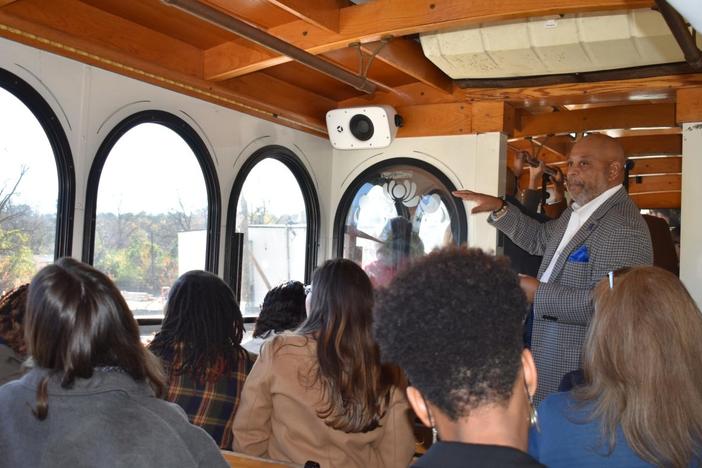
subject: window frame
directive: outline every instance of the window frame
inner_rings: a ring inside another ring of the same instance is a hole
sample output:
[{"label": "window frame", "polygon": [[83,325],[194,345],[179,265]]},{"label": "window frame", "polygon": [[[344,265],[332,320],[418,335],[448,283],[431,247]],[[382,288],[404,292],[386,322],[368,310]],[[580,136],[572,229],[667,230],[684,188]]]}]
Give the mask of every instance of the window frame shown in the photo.
[{"label": "window frame", "polygon": [[[435,177],[442,183],[449,193],[456,190],[455,185],[442,171],[428,162],[408,157],[397,157],[384,160],[370,166],[357,175],[345,190],[337,206],[334,218],[333,226],[332,249],[336,257],[343,258],[343,235],[349,210],[358,191],[368,180],[369,176],[391,167],[399,165],[405,165],[423,170]],[[455,212],[457,219],[457,232],[453,232],[454,236],[454,241],[458,246],[467,242],[468,225],[465,209],[458,199],[452,198],[452,204],[446,204],[449,211]]]},{"label": "window frame", "polygon": [[72,255],[72,248],[75,202],[75,171],[71,148],[64,129],[56,115],[51,107],[38,91],[20,77],[5,69],[0,68],[0,86],[21,101],[32,113],[40,124],[51,146],[55,162],[58,181],[58,188],[56,214],[56,227],[54,245],[54,259]]},{"label": "window frame", "polygon": [[100,180],[104,166],[114,145],[130,130],[138,125],[146,123],[153,123],[163,125],[178,134],[189,146],[197,160],[201,169],[206,188],[208,204],[207,211],[206,258],[204,270],[217,274],[218,270],[218,257],[220,240],[221,210],[221,200],[219,183],[216,168],[209,151],[201,137],[189,124],[179,117],[166,111],[154,110],[147,110],[130,115],[117,124],[109,133],[102,142],[91,165],[86,191],[84,231],[82,257],[83,261],[93,265],[94,255],[97,199]]},{"label": "window frame", "polygon": [[242,261],[243,252],[237,246],[236,233],[236,217],[239,198],[245,182],[252,169],[259,163],[265,159],[274,159],[284,164],[296,179],[303,197],[306,213],[306,244],[304,282],[309,283],[317,262],[319,246],[320,224],[320,206],[316,188],[313,179],[301,159],[289,149],[280,145],[267,145],[254,152],[242,165],[235,178],[229,198],[227,214],[225,247],[224,278],[235,293],[238,302],[240,300],[241,282],[241,272],[239,267]]}]

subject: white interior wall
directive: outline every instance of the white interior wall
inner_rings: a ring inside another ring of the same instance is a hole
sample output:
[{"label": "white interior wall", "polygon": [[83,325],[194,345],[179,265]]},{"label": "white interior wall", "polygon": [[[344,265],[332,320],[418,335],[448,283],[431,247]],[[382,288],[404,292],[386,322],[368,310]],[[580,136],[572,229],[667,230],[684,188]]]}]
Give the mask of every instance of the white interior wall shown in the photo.
[{"label": "white interior wall", "polygon": [[85,195],[90,166],[102,141],[114,126],[128,116],[140,111],[156,109],[172,113],[188,122],[199,134],[209,149],[217,171],[221,192],[222,210],[219,265],[221,275],[224,263],[224,246],[227,205],[234,180],[239,168],[248,157],[261,147],[274,144],[288,148],[300,157],[315,182],[319,197],[322,221],[320,253],[329,249],[323,242],[332,235],[324,232],[330,222],[327,218],[334,209],[330,206],[331,146],[327,140],[200,100],[4,39],[0,39],[0,66],[22,78],[41,94],[59,118],[70,144],[75,166],[76,188],[76,204],[73,234],[73,256],[79,258],[82,250]]},{"label": "white interior wall", "polygon": [[[379,162],[390,158],[407,157],[421,160],[433,165],[447,176],[458,189],[466,188],[496,195],[500,193],[500,186],[504,187],[504,163],[506,152],[506,138],[499,133],[488,133],[475,135],[405,138],[396,139],[389,147],[383,149],[361,150],[333,150],[333,157],[331,191],[331,205],[335,211],[343,194],[350,184],[362,171]],[[496,247],[496,230],[485,222],[487,214],[470,215],[470,207],[465,205],[468,221],[468,245],[475,246],[494,251]],[[327,224],[326,257],[332,257],[333,211]]]},{"label": "white interior wall", "polygon": [[683,124],[682,134],[683,136],[681,221],[680,272],[680,277],[700,308],[702,308],[702,212],[699,207],[699,203],[702,198],[702,184],[700,184],[698,174],[702,174],[702,126],[702,122]]}]

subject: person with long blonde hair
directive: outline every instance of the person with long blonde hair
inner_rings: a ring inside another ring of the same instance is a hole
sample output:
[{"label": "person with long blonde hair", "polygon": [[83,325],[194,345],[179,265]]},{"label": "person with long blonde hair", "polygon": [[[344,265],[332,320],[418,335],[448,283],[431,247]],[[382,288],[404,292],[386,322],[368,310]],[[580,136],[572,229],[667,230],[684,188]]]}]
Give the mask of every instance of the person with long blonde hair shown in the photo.
[{"label": "person with long blonde hair", "polygon": [[566,393],[553,394],[538,407],[541,432],[531,432],[530,452],[548,466],[699,466],[702,450],[702,314],[683,284],[671,273],[658,267],[636,267],[614,273],[599,282],[594,293],[595,314],[587,335],[583,356],[585,383]]},{"label": "person with long blonde hair", "polygon": [[248,454],[301,464],[313,460],[323,467],[363,468],[384,467],[407,467],[414,453],[415,442],[408,413],[409,405],[404,395],[397,369],[381,364],[378,348],[372,336],[373,289],[369,278],[359,266],[350,260],[337,259],[326,262],[313,274],[309,316],[295,332],[281,334],[265,344],[245,384],[233,426],[234,449]]}]

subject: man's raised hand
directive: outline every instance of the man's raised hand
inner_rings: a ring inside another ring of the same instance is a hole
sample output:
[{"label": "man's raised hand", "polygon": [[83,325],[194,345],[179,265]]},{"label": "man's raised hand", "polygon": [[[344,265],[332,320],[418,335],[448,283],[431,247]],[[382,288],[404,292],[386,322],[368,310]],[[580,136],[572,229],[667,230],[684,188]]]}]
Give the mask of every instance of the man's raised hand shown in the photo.
[{"label": "man's raised hand", "polygon": [[503,205],[503,200],[497,197],[468,190],[458,190],[452,192],[452,195],[465,201],[469,201],[475,203],[475,206],[472,208],[471,213],[489,212],[499,210]]}]

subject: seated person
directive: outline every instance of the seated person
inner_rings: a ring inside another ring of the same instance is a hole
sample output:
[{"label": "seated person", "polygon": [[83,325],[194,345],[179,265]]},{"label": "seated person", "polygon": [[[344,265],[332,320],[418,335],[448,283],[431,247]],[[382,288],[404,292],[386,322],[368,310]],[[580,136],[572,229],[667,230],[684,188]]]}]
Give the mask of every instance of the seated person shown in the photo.
[{"label": "seated person", "polygon": [[438,441],[412,466],[446,468],[471,466],[482,467],[542,467],[526,453],[529,425],[535,423],[536,417],[531,401],[537,386],[536,368],[530,352],[522,347],[522,327],[525,311],[525,300],[516,275],[503,257],[494,257],[479,250],[453,247],[433,252],[396,276],[387,289],[379,293],[375,309],[374,335],[379,345],[383,361],[398,363],[407,374],[410,382],[407,393],[412,408],[423,423],[432,429]]},{"label": "seated person", "polygon": [[242,345],[246,350],[254,354],[258,354],[263,343],[271,339],[279,333],[297,328],[306,318],[305,301],[306,297],[304,285],[298,281],[289,281],[269,290],[265,297],[253,331],[253,339]]},{"label": "seated person", "polygon": [[214,274],[203,271],[189,271],[178,278],[170,290],[165,309],[165,315],[162,327],[148,347],[161,358],[167,373],[167,387],[166,399],[179,405],[184,409],[192,423],[205,429],[222,449],[231,449],[232,436],[231,429],[244,381],[252,366],[255,358],[247,353],[240,345],[244,330],[243,318],[232,291],[225,282]]},{"label": "seated person", "polygon": [[371,335],[373,292],[370,280],[360,267],[349,259],[328,260],[313,274],[309,316],[295,334],[281,334],[265,344],[246,382],[234,423],[234,450],[248,454],[301,464],[311,460],[326,468],[344,468],[407,467],[414,453],[415,442],[406,399],[398,369],[380,364],[378,349]]},{"label": "seated person", "polygon": [[26,284],[9,291],[0,298],[0,385],[22,376],[22,364],[26,356],[26,349],[23,324],[25,312],[26,294],[28,285]]},{"label": "seated person", "polygon": [[365,267],[366,272],[375,288],[383,287],[387,285],[398,271],[407,265],[414,258],[424,255],[424,246],[418,235],[413,229],[412,223],[407,219],[401,216],[397,216],[387,221],[379,237],[382,242],[376,253],[377,259]]},{"label": "seated person", "polygon": [[597,286],[594,293],[595,311],[583,350],[584,384],[567,393],[552,394],[539,406],[540,432],[532,431],[529,452],[549,467],[588,467],[699,466],[702,447],[702,315],[682,283],[671,273],[657,267],[635,267],[613,275],[612,282],[606,277]]},{"label": "seated person", "polygon": [[141,345],[138,326],[120,292],[106,275],[71,258],[63,258],[39,271],[29,286],[25,321],[27,346],[35,367],[20,379],[0,386],[0,465],[11,467],[56,467],[119,466],[142,467],[167,466],[190,467],[228,467],[218,448],[205,431],[190,424],[181,408],[155,397],[163,392],[164,384],[163,372],[156,358]]}]

